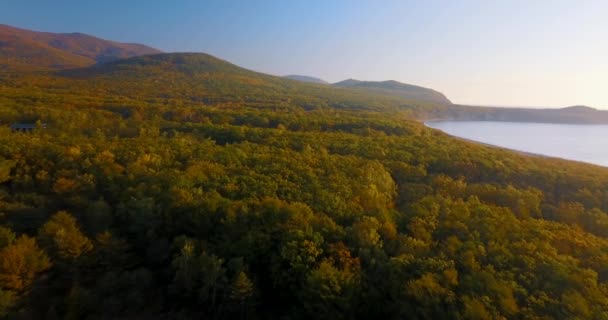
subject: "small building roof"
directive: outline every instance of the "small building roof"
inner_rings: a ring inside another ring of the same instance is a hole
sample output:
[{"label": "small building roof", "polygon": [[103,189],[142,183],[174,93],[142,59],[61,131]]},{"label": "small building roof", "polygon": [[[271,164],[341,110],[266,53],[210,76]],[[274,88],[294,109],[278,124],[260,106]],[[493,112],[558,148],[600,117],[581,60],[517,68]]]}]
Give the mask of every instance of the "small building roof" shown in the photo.
[{"label": "small building roof", "polygon": [[[14,123],[9,127],[14,130],[32,130],[37,128],[37,124],[35,123]],[[46,123],[42,123],[41,126],[42,128],[46,128]]]},{"label": "small building roof", "polygon": [[23,123],[19,123],[17,124],[13,124],[12,123],[11,128],[16,129],[32,129],[36,128],[36,124],[29,124]]}]

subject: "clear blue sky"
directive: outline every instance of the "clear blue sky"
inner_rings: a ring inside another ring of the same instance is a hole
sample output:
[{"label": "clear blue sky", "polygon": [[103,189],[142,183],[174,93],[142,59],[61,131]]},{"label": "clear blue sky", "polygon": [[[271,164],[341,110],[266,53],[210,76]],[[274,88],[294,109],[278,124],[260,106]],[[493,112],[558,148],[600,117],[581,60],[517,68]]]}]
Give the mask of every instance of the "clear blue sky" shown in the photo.
[{"label": "clear blue sky", "polygon": [[3,0],[0,9],[0,23],[31,29],[54,32],[82,32],[113,40],[142,43],[167,51],[193,51],[210,53],[244,67],[275,75],[296,74],[315,76],[334,82],[348,78],[371,80],[394,80],[431,87],[443,92],[456,103],[514,106],[540,106],[557,107],[580,104],[608,109],[608,1],[564,0],[447,0],[443,1],[369,0],[185,0],[181,1],[129,0],[86,1],[82,0]]}]

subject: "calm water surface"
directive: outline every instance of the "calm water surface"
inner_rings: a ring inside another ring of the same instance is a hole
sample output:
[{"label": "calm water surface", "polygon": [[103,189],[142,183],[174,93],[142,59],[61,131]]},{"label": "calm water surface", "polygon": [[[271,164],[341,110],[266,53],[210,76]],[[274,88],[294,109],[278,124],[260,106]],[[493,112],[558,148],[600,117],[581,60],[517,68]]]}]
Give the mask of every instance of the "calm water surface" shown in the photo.
[{"label": "calm water surface", "polygon": [[592,163],[608,167],[608,125],[577,125],[501,122],[479,121],[435,121],[426,123],[427,126],[441,130],[451,135],[476,141],[512,149],[549,156]]}]

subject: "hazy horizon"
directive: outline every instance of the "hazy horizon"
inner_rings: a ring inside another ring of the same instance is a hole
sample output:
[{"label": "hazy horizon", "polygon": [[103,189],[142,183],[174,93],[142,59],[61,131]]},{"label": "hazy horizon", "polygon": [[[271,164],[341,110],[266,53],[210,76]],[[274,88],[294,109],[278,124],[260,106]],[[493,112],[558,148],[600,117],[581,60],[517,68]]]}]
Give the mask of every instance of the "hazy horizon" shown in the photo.
[{"label": "hazy horizon", "polygon": [[608,77],[608,65],[602,61],[608,53],[608,22],[604,17],[608,7],[608,2],[589,1],[499,1],[490,3],[482,1],[427,1],[420,3],[409,1],[389,1],[378,3],[363,1],[316,1],[298,2],[266,1],[262,4],[243,1],[183,1],[178,4],[142,1],[85,3],[71,0],[49,3],[41,1],[22,0],[5,3],[0,14],[0,23],[33,30],[53,32],[82,32],[110,40],[142,43],[166,51],[192,51],[209,53],[249,69],[276,75],[294,74],[320,78],[333,83],[350,78],[373,81],[393,80],[436,89],[458,104],[555,108],[576,105],[586,105],[598,108],[608,108],[608,93],[603,86]]}]

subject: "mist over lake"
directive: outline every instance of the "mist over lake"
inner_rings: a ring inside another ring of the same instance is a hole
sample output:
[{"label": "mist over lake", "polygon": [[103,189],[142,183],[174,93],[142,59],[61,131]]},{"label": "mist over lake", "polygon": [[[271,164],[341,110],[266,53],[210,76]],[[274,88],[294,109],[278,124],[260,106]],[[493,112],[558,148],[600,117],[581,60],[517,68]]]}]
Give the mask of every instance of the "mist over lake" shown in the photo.
[{"label": "mist over lake", "polygon": [[608,125],[583,125],[561,124],[529,123],[478,121],[435,121],[426,123],[427,126],[438,129],[451,135],[501,147],[548,156],[586,162],[604,166],[608,166]]}]

